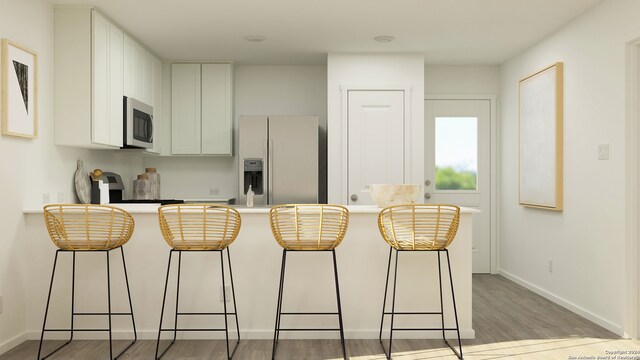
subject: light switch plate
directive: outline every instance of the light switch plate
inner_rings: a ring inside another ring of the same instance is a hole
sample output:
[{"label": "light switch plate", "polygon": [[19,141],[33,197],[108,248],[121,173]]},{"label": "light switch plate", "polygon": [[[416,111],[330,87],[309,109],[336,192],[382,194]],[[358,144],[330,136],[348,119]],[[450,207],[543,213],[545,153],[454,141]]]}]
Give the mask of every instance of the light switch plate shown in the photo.
[{"label": "light switch plate", "polygon": [[608,160],[609,158],[609,144],[602,144],[598,145],[598,160]]}]

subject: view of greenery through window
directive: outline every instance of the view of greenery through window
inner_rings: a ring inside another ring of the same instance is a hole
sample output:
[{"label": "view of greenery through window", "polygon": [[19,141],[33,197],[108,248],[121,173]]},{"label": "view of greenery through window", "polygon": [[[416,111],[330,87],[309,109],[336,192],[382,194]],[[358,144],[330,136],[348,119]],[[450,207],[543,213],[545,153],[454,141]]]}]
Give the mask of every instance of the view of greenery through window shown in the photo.
[{"label": "view of greenery through window", "polygon": [[458,171],[451,167],[436,167],[436,190],[476,190],[476,184],[477,172],[465,170]]},{"label": "view of greenery through window", "polygon": [[478,119],[474,117],[435,117],[435,151],[436,159],[435,190],[477,190],[477,166],[478,162],[477,153],[477,125]]}]

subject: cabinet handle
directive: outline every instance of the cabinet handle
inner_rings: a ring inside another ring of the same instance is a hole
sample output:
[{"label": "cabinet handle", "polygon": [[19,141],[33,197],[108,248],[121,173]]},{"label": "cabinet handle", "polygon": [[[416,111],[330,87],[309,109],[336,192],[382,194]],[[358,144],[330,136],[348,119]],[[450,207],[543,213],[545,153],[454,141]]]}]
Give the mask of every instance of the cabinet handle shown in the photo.
[{"label": "cabinet handle", "polygon": [[358,199],[358,195],[356,194],[352,194],[350,198],[351,198],[352,201],[357,201]]},{"label": "cabinet handle", "polygon": [[425,193],[424,196],[424,198],[428,200],[429,199],[431,198],[431,194],[429,193]]}]

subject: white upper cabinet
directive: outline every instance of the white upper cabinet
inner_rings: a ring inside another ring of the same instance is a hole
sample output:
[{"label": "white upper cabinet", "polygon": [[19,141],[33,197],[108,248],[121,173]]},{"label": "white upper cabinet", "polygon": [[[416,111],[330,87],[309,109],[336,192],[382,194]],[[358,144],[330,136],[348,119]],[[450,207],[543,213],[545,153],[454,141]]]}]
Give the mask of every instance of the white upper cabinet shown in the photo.
[{"label": "white upper cabinet", "polygon": [[[55,101],[54,112],[55,144],[88,148],[119,148],[123,146],[123,96],[133,97],[154,107],[154,115],[160,119],[160,70],[158,70],[158,80],[154,80],[154,68],[161,62],[133,39],[127,35],[115,24],[90,7],[55,7],[54,38],[54,75]],[[157,136],[153,151],[160,148],[160,136]],[[153,98],[156,92],[159,99]]]},{"label": "white upper cabinet", "polygon": [[122,146],[123,130],[123,120],[122,116],[123,106],[123,33],[120,29],[91,8],[55,8],[54,56],[55,96],[54,116],[55,120],[55,144],[91,148],[117,148]]},{"label": "white upper cabinet", "polygon": [[154,128],[153,129],[153,148],[147,150],[147,152],[158,154],[162,154],[162,130],[163,118],[161,108],[162,110],[162,64],[160,60],[153,58],[152,65],[152,71],[151,78],[152,76],[151,97],[152,99],[151,104],[154,110],[153,119]]},{"label": "white upper cabinet", "polygon": [[231,64],[202,64],[202,102],[201,106],[202,110],[202,145],[201,143],[202,154],[211,155],[232,155],[232,89]]},{"label": "white upper cabinet", "polygon": [[172,64],[172,154],[183,155],[188,155],[201,154],[201,64]]},{"label": "white upper cabinet", "polygon": [[179,155],[232,155],[232,64],[172,64],[172,127],[172,154]]},{"label": "white upper cabinet", "polygon": [[124,40],[124,95],[138,100],[151,106],[154,100],[153,97],[153,63],[158,60],[141,45],[129,36],[125,35]]}]

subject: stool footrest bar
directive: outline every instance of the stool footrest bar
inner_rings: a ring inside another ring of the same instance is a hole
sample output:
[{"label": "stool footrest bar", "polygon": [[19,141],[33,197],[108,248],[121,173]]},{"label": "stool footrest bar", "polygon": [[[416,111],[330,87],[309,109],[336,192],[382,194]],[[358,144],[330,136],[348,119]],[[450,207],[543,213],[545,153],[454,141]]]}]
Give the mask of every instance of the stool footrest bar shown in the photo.
[{"label": "stool footrest bar", "polygon": [[443,313],[439,312],[392,312],[384,312],[384,315],[428,315],[440,315]]},{"label": "stool footrest bar", "polygon": [[131,313],[110,313],[112,314],[106,313],[73,313],[73,316],[106,316],[110,315],[115,316],[122,316],[127,315],[125,316],[130,316],[133,314]]},{"label": "stool footrest bar", "polygon": [[310,328],[301,328],[291,329],[283,328],[279,328],[278,331],[338,331],[342,330],[338,328],[329,329],[323,328],[324,329]]},{"label": "stool footrest bar", "polygon": [[204,329],[192,328],[194,329],[179,328],[175,329],[171,328],[164,328],[159,330],[162,332],[169,331],[194,332],[208,332],[223,331],[227,330],[224,328],[210,328]]},{"label": "stool footrest bar", "polygon": [[200,315],[220,315],[218,316],[226,315],[230,315],[237,316],[237,313],[235,312],[229,312],[225,314],[224,312],[207,313],[191,312],[186,313],[182,312],[176,314],[180,316],[185,315],[193,315],[191,316]]},{"label": "stool footrest bar", "polygon": [[407,328],[394,328],[391,330],[396,331],[455,331],[458,329],[454,328]]},{"label": "stool footrest bar", "polygon": [[339,315],[339,313],[335,312],[308,312],[304,313],[290,312],[282,312],[279,314],[284,315],[308,315],[312,316],[319,315]]}]

